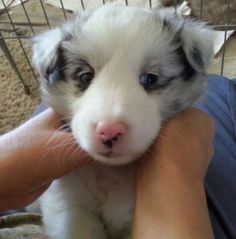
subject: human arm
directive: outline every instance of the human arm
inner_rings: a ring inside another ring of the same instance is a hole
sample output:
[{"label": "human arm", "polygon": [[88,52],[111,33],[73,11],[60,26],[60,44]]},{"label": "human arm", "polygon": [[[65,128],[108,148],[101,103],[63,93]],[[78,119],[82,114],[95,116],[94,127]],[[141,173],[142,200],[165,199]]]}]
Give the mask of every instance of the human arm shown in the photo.
[{"label": "human arm", "polygon": [[150,158],[141,163],[137,177],[136,199],[133,229],[133,239],[151,239],[155,238],[162,239],[203,239],[210,239],[214,238],[210,222],[203,183],[207,168],[213,152],[213,147],[214,127],[212,122],[206,114],[194,109],[189,109],[182,112],[168,122],[162,129],[157,141],[152,148]]},{"label": "human arm", "polygon": [[15,208],[23,207],[32,202],[44,192],[53,180],[66,174],[75,169],[80,167],[90,160],[84,152],[80,150],[71,133],[63,132],[58,130],[61,125],[60,119],[53,110],[49,109],[26,122],[25,124],[6,134],[0,136],[0,211]]}]

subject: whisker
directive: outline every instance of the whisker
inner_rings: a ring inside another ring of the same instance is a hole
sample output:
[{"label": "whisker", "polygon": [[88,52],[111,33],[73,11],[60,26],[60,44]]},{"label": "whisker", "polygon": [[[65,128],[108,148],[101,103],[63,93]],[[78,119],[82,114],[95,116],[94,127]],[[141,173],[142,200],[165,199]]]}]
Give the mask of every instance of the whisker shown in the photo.
[{"label": "whisker", "polygon": [[58,144],[51,147],[50,146],[50,150],[55,150],[61,147],[67,146],[71,146],[73,143],[73,141],[67,142],[66,141],[66,140]]},{"label": "whisker", "polygon": [[53,145],[52,143],[54,138],[55,138],[57,133],[58,133],[57,129],[56,131],[52,133],[52,134],[48,140],[45,144],[44,146],[45,150],[43,156],[43,157],[47,157],[46,156],[50,150],[54,154],[56,154],[52,151],[54,151],[58,148],[63,146],[70,145],[74,143],[74,140],[72,136],[71,139],[66,138],[62,141],[58,142],[58,143]]},{"label": "whisker", "polygon": [[49,138],[47,143],[50,143],[53,138],[53,136],[54,138],[56,134],[64,128],[62,127],[66,127],[67,125],[68,124],[64,124],[60,126],[52,133],[52,134],[50,138]]}]

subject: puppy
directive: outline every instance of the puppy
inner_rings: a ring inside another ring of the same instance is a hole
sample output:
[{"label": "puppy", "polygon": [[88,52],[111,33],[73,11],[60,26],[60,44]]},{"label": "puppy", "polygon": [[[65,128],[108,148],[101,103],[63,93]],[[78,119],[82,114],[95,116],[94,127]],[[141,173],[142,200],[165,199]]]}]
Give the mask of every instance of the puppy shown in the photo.
[{"label": "puppy", "polygon": [[107,5],[96,10],[83,13],[74,20],[66,23],[60,27],[42,34],[35,38],[33,50],[33,64],[40,75],[42,96],[46,102],[65,118],[71,129],[74,137],[82,149],[94,158],[94,162],[54,182],[42,198],[41,205],[46,234],[52,239],[103,239],[108,238],[126,239],[130,238],[130,229],[133,211],[134,191],[135,159],[146,151],[158,134],[162,122],[174,114],[193,104],[202,95],[207,78],[206,70],[210,63],[213,52],[211,31],[201,23],[179,17],[169,11],[144,9],[132,7],[123,7]]}]

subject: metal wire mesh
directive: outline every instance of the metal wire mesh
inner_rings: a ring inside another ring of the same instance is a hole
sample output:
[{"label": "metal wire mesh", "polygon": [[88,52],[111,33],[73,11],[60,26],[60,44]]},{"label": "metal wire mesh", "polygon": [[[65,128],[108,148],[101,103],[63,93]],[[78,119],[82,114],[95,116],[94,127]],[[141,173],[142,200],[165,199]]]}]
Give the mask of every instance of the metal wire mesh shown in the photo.
[{"label": "metal wire mesh", "polygon": [[[53,7],[45,4],[44,0],[38,0],[40,1],[32,0],[26,1],[20,0],[21,5],[16,8],[21,8],[19,15],[12,14],[11,9],[7,7],[4,0],[0,0],[5,8],[0,12],[0,46],[5,55],[15,72],[17,76],[22,83],[25,89],[26,93],[29,93],[28,85],[19,69],[14,56],[9,49],[7,40],[18,41],[21,51],[25,58],[28,66],[36,82],[37,81],[37,77],[34,72],[30,62],[30,58],[31,58],[25,49],[23,42],[25,40],[29,41],[34,35],[43,30],[52,28],[63,20],[66,20],[70,18],[72,14],[71,12],[66,10],[64,6],[66,0],[59,0],[61,9],[53,10]],[[227,33],[229,30],[236,29],[236,25],[234,22],[230,22],[229,17],[229,12],[230,8],[233,3],[229,0],[225,0],[226,7],[223,22],[223,24],[221,23],[212,26],[216,29],[223,29],[225,33],[224,36],[224,42],[227,38]],[[221,55],[221,64],[219,72],[222,76],[224,74],[226,53],[226,44],[224,44]],[[199,1],[198,18],[204,20],[205,0],[193,0],[195,1]],[[78,4],[81,4],[82,9],[86,10],[86,0],[78,0]],[[33,11],[31,6],[36,4],[37,12],[36,16],[34,16],[35,8]],[[176,6],[182,1],[173,0],[172,3]],[[148,0],[149,6],[151,9],[153,5],[153,0]],[[106,4],[107,0],[96,0],[101,2],[101,4]],[[130,0],[124,0],[125,5],[129,5]],[[25,29],[27,33],[22,35],[21,29]],[[6,32],[10,32],[13,33],[9,35],[4,34]]]}]

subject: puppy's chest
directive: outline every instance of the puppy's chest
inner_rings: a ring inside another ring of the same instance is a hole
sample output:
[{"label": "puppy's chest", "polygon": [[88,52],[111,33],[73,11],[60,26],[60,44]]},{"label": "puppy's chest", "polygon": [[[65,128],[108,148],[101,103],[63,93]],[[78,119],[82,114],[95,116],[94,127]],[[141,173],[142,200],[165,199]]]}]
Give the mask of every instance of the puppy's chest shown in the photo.
[{"label": "puppy's chest", "polygon": [[90,194],[97,202],[101,207],[106,205],[110,200],[115,203],[118,198],[124,198],[129,197],[133,194],[134,188],[134,182],[136,167],[133,163],[133,165],[118,167],[111,167],[100,165],[95,164],[80,172],[80,180],[86,183],[86,186]]},{"label": "puppy's chest", "polygon": [[[112,168],[105,166],[98,165],[94,165],[90,168],[84,170],[79,174],[83,181],[86,181],[86,186],[89,193],[93,199],[96,213],[100,218],[103,222],[108,231],[111,235],[119,231],[123,231],[125,228],[130,226],[131,221],[133,212],[134,198],[134,182],[136,170],[136,164],[131,165],[119,168]],[[84,176],[85,177],[90,180],[84,180]]]}]

